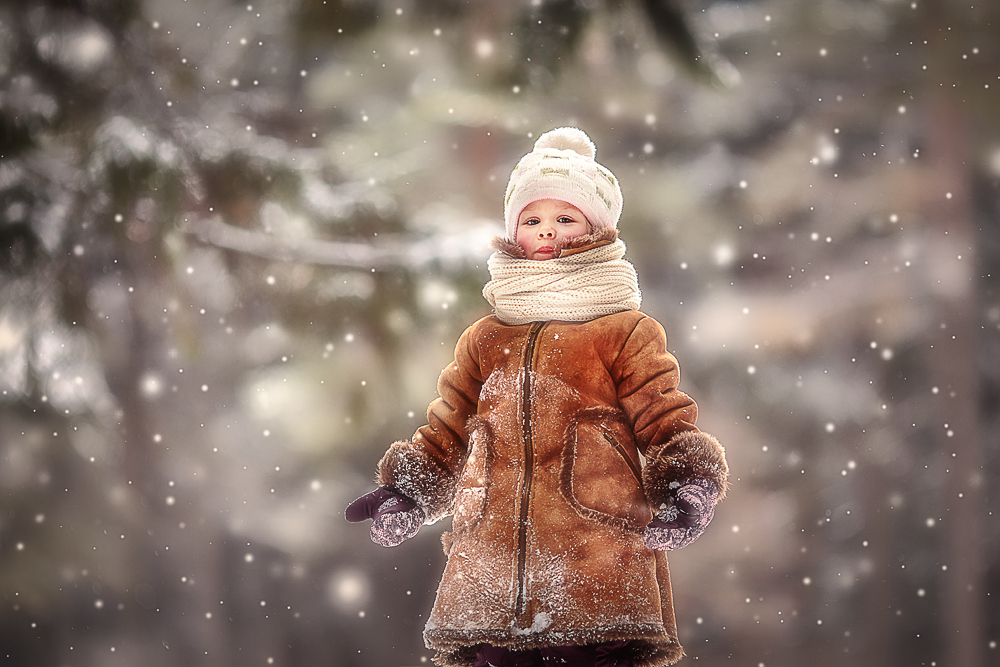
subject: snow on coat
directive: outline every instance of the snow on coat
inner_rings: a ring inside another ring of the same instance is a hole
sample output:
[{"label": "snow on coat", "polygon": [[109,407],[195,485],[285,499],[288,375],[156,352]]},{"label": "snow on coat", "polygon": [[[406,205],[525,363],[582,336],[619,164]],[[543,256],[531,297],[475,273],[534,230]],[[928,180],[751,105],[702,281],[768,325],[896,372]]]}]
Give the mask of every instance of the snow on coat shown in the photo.
[{"label": "snow on coat", "polygon": [[431,524],[453,513],[453,530],[443,537],[448,560],[423,637],[441,666],[472,666],[477,646],[484,643],[520,650],[546,646],[632,640],[637,666],[654,667],[673,664],[684,654],[677,637],[666,554],[643,546],[643,530],[655,511],[669,497],[669,483],[693,476],[707,476],[725,493],[728,472],[723,449],[713,437],[696,429],[697,404],[678,389],[679,367],[667,349],[664,331],[655,320],[633,309],[580,323],[549,321],[507,326],[494,316],[485,317],[466,330],[457,343],[454,362],[443,371],[438,382],[439,398],[428,407],[428,422],[408,441],[394,443],[379,464],[378,480],[417,501]]}]

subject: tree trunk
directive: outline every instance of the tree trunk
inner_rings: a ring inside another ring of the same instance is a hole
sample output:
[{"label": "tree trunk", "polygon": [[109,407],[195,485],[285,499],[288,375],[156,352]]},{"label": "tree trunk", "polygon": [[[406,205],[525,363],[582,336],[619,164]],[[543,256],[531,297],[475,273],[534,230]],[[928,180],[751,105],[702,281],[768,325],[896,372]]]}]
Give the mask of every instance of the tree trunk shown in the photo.
[{"label": "tree trunk", "polygon": [[945,536],[940,576],[942,630],[944,634],[944,664],[954,667],[983,667],[984,599],[981,514],[982,451],[978,430],[979,386],[975,355],[976,341],[975,233],[970,188],[971,156],[968,144],[968,119],[961,100],[950,90],[938,90],[928,109],[928,154],[933,163],[927,188],[927,210],[934,240],[927,248],[929,269],[947,284],[939,291],[928,362],[931,380],[937,387],[938,408],[933,414],[941,423],[933,427],[939,434],[939,447],[947,472],[940,502],[941,517]]}]

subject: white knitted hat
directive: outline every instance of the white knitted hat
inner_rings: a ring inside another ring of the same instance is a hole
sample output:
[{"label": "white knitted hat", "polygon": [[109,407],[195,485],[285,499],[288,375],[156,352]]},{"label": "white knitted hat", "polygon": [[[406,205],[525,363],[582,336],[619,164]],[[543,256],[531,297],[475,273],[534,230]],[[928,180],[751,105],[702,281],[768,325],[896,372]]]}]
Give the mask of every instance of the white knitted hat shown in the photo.
[{"label": "white knitted hat", "polygon": [[558,199],[572,204],[584,214],[595,230],[605,228],[616,228],[622,210],[623,200],[618,181],[610,171],[595,161],[596,146],[582,130],[571,127],[561,127],[542,134],[535,143],[533,151],[524,156],[513,170],[506,190],[504,215],[507,235],[510,240],[516,240],[517,219],[523,209],[533,202],[544,199]]}]

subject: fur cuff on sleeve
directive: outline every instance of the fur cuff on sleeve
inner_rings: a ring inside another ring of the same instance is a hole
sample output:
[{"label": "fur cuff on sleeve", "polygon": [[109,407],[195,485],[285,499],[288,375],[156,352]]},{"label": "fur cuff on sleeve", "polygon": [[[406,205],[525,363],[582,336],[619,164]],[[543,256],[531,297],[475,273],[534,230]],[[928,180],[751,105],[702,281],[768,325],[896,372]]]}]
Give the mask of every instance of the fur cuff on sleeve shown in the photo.
[{"label": "fur cuff on sleeve", "polygon": [[643,471],[643,483],[647,497],[652,507],[658,507],[669,500],[670,483],[693,477],[704,477],[713,481],[719,489],[719,499],[725,496],[728,484],[728,469],[723,448],[713,436],[699,431],[687,431],[674,436],[669,442],[647,453],[647,463]]},{"label": "fur cuff on sleeve", "polygon": [[455,490],[456,479],[444,469],[424,453],[407,441],[400,441],[392,444],[377,466],[377,482],[384,486],[391,486],[417,503],[426,515],[425,524],[434,523],[451,513]]}]

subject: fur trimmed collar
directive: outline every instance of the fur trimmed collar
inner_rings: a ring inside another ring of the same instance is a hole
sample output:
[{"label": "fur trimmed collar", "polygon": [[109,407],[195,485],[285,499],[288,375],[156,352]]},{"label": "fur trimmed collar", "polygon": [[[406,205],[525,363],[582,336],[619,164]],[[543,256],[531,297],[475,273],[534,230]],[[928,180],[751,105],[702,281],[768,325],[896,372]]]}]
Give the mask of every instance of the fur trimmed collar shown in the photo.
[{"label": "fur trimmed collar", "polygon": [[[617,229],[612,228],[602,228],[592,233],[563,241],[555,249],[555,258],[565,257],[594,248],[612,244],[618,239]],[[503,236],[495,236],[490,243],[491,248],[514,259],[526,259],[526,255],[523,249],[515,242]]]}]

